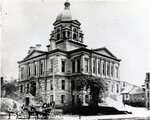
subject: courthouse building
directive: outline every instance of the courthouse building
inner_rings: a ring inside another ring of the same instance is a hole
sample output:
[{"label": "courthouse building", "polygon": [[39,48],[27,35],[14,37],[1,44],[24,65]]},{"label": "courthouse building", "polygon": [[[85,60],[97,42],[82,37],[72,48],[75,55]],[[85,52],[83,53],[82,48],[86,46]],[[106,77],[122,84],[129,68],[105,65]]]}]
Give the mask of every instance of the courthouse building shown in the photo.
[{"label": "courthouse building", "polygon": [[[56,20],[53,24],[54,28],[50,35],[50,40],[49,38],[50,43],[47,47],[47,51],[42,51],[40,48],[40,44],[35,45],[37,47],[31,46],[26,57],[22,61],[18,61],[19,67],[19,85],[21,94],[27,93],[31,93],[32,96],[36,96],[40,93],[46,102],[50,102],[55,101],[55,105],[62,105],[75,104],[80,102],[80,92],[76,88],[70,76],[85,75],[90,75],[100,77],[104,79],[105,85],[107,89],[105,89],[109,97],[110,96],[116,96],[120,94],[121,86],[120,78],[119,74],[120,70],[120,60],[114,55],[105,47],[94,49],[88,49],[84,42],[84,35],[81,29],[81,23],[73,15],[70,9],[70,2],[65,2],[64,6],[64,10],[57,16]],[[89,93],[83,93],[83,103],[86,104],[87,100],[85,100],[89,98]],[[28,99],[30,98],[25,98]]]}]

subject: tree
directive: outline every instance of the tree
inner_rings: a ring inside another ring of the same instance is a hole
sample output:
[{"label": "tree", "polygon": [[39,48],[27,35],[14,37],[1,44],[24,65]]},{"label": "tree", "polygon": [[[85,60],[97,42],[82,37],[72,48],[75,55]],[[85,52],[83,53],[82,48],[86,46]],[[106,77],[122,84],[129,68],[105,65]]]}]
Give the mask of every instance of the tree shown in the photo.
[{"label": "tree", "polygon": [[15,94],[18,90],[19,88],[17,82],[17,80],[12,80],[14,81],[4,83],[2,86],[2,90],[5,90],[5,96],[11,96],[15,95]]},{"label": "tree", "polygon": [[90,103],[88,104],[92,105],[97,106],[99,102],[101,102],[103,96],[104,90],[104,81],[103,79],[99,77],[95,77],[90,75],[77,75],[79,76],[75,76],[71,77],[71,80],[74,80],[77,88],[79,89],[77,90],[84,90],[84,87],[87,92],[89,91],[90,97]]}]

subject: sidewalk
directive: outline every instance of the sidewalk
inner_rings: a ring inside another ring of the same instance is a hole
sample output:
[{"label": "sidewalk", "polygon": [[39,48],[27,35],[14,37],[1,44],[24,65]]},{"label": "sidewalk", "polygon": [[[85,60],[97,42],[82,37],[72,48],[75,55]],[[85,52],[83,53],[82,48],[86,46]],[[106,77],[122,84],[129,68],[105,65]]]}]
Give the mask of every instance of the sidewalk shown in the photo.
[{"label": "sidewalk", "polygon": [[[110,119],[117,120],[128,120],[126,119],[131,120],[135,119],[142,120],[150,120],[150,114],[145,115],[145,114],[125,114],[121,115],[109,115],[93,116],[86,116],[70,115],[64,115],[60,116],[58,115],[54,116],[50,116],[52,117],[47,120],[109,120],[107,119],[112,120]],[[16,116],[14,115],[12,115],[10,120],[16,120]],[[3,117],[1,120],[8,119],[8,116],[9,115],[5,114],[6,115],[4,119]],[[33,116],[29,119],[31,120],[35,120],[35,119]],[[17,119],[20,120],[26,120],[24,119]]]},{"label": "sidewalk", "polygon": [[143,116],[145,115],[146,116],[150,115],[150,110],[145,109],[147,108],[141,107],[134,107],[127,105],[123,105],[123,103],[118,101],[116,101],[110,98],[107,98],[106,101],[109,107],[110,106],[111,106],[121,111],[125,111],[132,112],[133,115],[137,115],[140,116],[138,115]]}]

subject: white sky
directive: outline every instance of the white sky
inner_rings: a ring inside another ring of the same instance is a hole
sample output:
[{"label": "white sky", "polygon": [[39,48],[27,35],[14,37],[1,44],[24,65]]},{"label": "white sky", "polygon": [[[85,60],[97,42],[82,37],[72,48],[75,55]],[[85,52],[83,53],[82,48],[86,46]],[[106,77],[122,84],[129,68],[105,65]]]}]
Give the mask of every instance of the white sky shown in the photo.
[{"label": "white sky", "polygon": [[[78,19],[81,23],[81,28],[84,34],[84,43],[88,45],[88,48],[93,48],[106,47],[117,57],[122,60],[120,66],[120,80],[127,81],[134,84],[140,85],[144,83],[145,76],[146,72],[150,71],[150,2],[145,0],[137,1],[131,0],[125,1],[121,0],[101,1],[92,0],[86,1],[87,0],[82,1],[68,0],[71,4],[71,9],[76,15]],[[1,31],[2,35],[1,46],[1,58],[2,76],[9,78],[11,77],[18,78],[18,66],[17,62],[23,59],[26,55],[29,47],[38,43],[42,44],[42,48],[46,51],[46,47],[49,43],[49,35],[53,29],[53,24],[57,16],[64,8],[64,4],[65,0],[54,0],[56,1],[48,0],[2,0],[2,27]]]}]

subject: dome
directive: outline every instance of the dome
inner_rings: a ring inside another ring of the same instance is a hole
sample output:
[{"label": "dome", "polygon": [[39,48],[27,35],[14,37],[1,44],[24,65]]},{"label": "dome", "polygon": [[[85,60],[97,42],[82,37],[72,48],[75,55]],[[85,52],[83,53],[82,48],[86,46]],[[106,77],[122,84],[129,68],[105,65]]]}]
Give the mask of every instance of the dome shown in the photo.
[{"label": "dome", "polygon": [[64,6],[65,4],[65,9],[59,14],[58,15],[56,19],[56,21],[67,21],[76,20],[75,14],[70,10],[70,3],[69,2],[65,2]]}]

